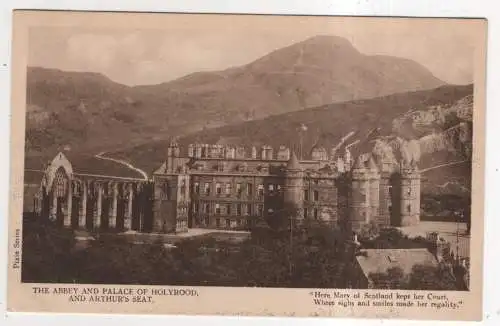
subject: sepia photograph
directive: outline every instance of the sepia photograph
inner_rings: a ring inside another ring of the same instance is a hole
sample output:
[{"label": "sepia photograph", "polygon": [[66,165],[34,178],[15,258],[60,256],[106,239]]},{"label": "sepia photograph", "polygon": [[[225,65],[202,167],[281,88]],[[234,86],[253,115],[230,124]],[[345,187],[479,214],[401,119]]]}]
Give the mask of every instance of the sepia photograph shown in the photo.
[{"label": "sepia photograph", "polygon": [[[13,266],[22,285],[43,293],[42,285],[56,284],[72,302],[147,303],[155,299],[147,295],[128,298],[122,286],[150,286],[157,295],[172,291],[197,296],[200,288],[303,289],[384,290],[361,295],[374,309],[397,296],[392,290],[432,292],[424,298],[440,300],[446,290],[460,295],[470,293],[472,260],[481,264],[482,247],[470,245],[475,236],[481,244],[483,215],[473,213],[473,187],[481,188],[482,180],[472,178],[481,154],[482,113],[480,87],[484,87],[481,54],[484,49],[485,23],[481,20],[397,18],[158,14],[155,25],[146,23],[149,14],[77,13],[73,20],[69,14],[53,12],[30,21],[23,29],[16,90],[19,94],[19,145],[17,158],[19,208],[11,218],[19,248]],[[311,292],[313,306],[344,305],[333,296]],[[103,285],[101,292],[75,293],[67,285]]]}]

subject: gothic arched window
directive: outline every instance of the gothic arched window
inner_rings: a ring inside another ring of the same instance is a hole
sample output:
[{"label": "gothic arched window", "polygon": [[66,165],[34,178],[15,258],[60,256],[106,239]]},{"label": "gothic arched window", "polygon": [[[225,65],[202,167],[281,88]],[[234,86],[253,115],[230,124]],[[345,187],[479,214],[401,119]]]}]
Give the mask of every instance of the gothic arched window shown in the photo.
[{"label": "gothic arched window", "polygon": [[53,191],[55,196],[58,197],[64,197],[67,191],[68,183],[67,175],[66,174],[63,168],[60,168],[56,171],[53,183]]}]

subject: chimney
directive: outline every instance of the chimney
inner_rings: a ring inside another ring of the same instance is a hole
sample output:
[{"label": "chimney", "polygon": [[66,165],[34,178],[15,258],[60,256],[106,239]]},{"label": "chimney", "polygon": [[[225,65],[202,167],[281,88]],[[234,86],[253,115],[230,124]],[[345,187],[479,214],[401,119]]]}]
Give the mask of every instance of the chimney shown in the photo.
[{"label": "chimney", "polygon": [[265,145],[261,147],[261,158],[262,160],[266,160],[267,158],[266,147]]},{"label": "chimney", "polygon": [[252,159],[256,159],[257,157],[257,150],[255,146],[253,146],[252,149],[251,156],[252,154]]},{"label": "chimney", "polygon": [[278,160],[287,161],[290,159],[290,149],[283,145],[282,144],[279,148],[277,155],[277,158]]},{"label": "chimney", "polygon": [[267,158],[268,160],[272,160],[273,158],[273,148],[271,146],[267,146]]},{"label": "chimney", "polygon": [[188,157],[190,158],[194,157],[194,148],[193,144],[189,144],[188,147]]}]

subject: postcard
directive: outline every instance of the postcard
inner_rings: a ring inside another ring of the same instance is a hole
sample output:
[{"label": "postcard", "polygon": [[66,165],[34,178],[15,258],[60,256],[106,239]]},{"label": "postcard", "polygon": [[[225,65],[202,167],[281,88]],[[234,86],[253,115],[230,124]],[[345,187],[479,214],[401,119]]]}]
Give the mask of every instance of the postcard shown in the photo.
[{"label": "postcard", "polygon": [[44,11],[14,11],[12,55],[12,131],[9,223],[8,310],[18,312],[346,317],[457,320],[479,320],[482,308],[485,88],[487,22],[483,19],[312,16]]}]

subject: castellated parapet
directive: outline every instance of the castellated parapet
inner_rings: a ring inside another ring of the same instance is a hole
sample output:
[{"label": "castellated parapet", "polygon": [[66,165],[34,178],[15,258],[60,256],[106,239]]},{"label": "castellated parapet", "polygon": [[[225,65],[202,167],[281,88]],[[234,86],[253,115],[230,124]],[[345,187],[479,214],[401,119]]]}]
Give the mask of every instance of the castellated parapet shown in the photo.
[{"label": "castellated parapet", "polygon": [[[182,157],[179,145],[173,141],[168,148],[166,161],[154,174],[153,179],[155,186],[155,228],[158,232],[175,226],[175,232],[180,232],[188,227],[225,229],[248,229],[260,221],[272,219],[273,215],[287,212],[293,220],[302,221],[308,220],[335,225],[358,233],[366,224],[374,223],[381,227],[411,225],[419,222],[420,188],[420,176],[415,163],[397,167],[392,162],[378,161],[372,155],[360,155],[354,162],[348,148],[335,151],[330,157],[324,148],[317,148],[311,152],[310,159],[300,161],[292,150],[282,144],[275,153],[270,145],[254,146],[194,144],[189,145],[186,157]],[[168,189],[170,195],[162,194]]]}]

